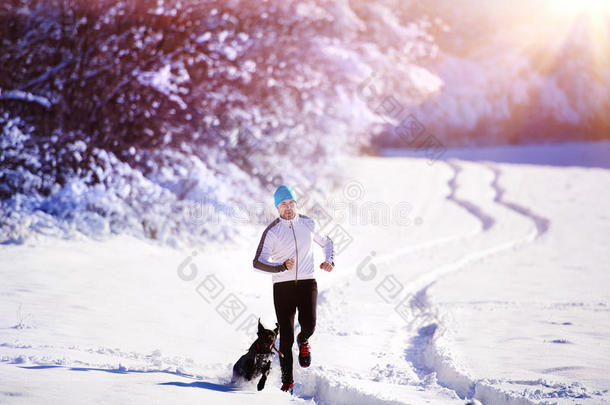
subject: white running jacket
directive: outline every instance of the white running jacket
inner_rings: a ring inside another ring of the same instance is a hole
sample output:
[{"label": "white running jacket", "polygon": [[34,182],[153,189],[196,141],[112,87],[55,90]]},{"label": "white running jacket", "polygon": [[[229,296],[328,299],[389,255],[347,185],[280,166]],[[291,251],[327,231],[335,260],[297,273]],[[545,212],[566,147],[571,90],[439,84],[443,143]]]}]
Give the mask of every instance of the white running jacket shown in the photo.
[{"label": "white running jacket", "polygon": [[[314,270],[312,240],[325,249],[325,261],[334,265],[334,253],[333,242],[328,236],[322,237],[319,233],[314,220],[298,213],[291,221],[278,217],[264,230],[253,261],[254,269],[260,271],[273,274],[272,279],[273,283],[288,281],[295,281],[314,278]],[[283,262],[290,258],[295,258],[295,264],[291,270],[287,270]]]}]

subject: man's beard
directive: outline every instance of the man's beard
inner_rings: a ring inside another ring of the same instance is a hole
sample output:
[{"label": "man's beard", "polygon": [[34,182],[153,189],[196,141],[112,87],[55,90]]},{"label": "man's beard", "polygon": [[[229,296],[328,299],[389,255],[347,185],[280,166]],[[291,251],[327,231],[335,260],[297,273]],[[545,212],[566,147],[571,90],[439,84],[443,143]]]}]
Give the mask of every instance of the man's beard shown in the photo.
[{"label": "man's beard", "polygon": [[289,214],[285,214],[280,216],[284,219],[289,220],[293,219],[296,215],[296,211],[293,211]]}]

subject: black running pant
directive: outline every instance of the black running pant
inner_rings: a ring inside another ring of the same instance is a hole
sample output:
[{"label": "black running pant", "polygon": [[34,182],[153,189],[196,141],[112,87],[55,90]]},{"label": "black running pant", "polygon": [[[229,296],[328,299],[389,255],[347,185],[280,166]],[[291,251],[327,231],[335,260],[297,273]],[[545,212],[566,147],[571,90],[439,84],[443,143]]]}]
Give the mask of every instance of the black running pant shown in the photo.
[{"label": "black running pant", "polygon": [[315,279],[304,279],[304,280],[280,282],[274,284],[273,289],[274,303],[277,319],[280,327],[279,331],[280,337],[280,351],[284,357],[279,359],[282,371],[282,380],[292,380],[293,361],[292,348],[294,341],[294,319],[296,310],[298,309],[298,319],[301,329],[298,338],[299,341],[306,341],[314,332],[316,322],[317,284]]}]

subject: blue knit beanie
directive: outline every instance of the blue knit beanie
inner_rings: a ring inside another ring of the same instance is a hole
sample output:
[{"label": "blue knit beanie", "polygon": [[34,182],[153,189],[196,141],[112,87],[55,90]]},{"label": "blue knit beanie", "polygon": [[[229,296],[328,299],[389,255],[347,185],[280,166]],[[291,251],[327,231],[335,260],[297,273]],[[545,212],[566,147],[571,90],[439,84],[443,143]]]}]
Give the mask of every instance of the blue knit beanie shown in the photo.
[{"label": "blue knit beanie", "polygon": [[276,208],[282,201],[287,200],[295,200],[296,202],[296,196],[294,192],[290,187],[285,185],[280,185],[276,190],[274,194],[275,204]]}]

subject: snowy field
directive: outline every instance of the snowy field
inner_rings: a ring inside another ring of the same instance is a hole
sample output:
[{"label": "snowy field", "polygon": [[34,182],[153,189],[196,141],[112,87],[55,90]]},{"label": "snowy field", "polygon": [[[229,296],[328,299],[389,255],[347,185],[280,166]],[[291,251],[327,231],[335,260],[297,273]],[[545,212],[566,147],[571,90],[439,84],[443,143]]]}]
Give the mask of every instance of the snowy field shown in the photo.
[{"label": "snowy field", "polygon": [[243,235],[231,245],[208,244],[186,252],[123,236],[104,241],[38,238],[21,245],[0,245],[0,404],[133,403],[263,404],[278,403],[339,404],[463,404],[472,397],[484,404],[602,404],[610,402],[610,312],[610,212],[610,142],[556,146],[520,147],[451,151],[446,161],[431,162],[413,157],[362,157],[347,160],[344,186],[330,192],[321,203],[333,219],[324,228],[325,232],[340,224],[352,242],[342,245],[333,273],[318,272],[319,297],[317,331],[311,339],[312,367],[296,370],[294,396],[281,392],[277,357],[265,390],[257,393],[254,386],[234,387],[229,384],[232,365],[242,355],[256,336],[251,321],[259,318],[269,327],[275,323],[270,277],[252,270],[252,259],[265,224],[241,225]]}]

